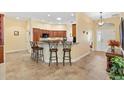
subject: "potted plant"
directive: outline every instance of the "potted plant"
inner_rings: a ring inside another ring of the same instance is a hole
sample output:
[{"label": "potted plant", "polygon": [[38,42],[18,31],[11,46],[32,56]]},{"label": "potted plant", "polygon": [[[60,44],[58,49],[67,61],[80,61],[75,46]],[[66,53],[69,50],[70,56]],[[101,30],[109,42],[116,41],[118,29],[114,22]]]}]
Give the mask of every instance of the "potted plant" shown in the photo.
[{"label": "potted plant", "polygon": [[120,46],[120,42],[115,40],[109,40],[108,45],[111,46],[111,51],[114,52],[115,51],[115,47],[119,47]]},{"label": "potted plant", "polygon": [[117,56],[116,56],[111,59],[112,65],[111,69],[110,67],[110,72],[109,73],[110,79],[115,80],[124,80],[124,58]]}]

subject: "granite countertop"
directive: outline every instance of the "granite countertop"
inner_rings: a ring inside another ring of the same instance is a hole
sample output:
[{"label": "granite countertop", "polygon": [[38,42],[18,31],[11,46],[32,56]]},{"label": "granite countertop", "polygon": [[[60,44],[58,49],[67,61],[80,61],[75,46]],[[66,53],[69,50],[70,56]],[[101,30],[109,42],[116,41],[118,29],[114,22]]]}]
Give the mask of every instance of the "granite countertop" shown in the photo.
[{"label": "granite countertop", "polygon": [[[39,44],[48,44],[50,42],[55,41],[57,40],[42,40],[44,41],[39,41]],[[72,45],[76,45],[80,43],[78,42],[74,42],[76,43],[72,43]],[[62,45],[61,40],[58,41],[60,41],[59,45]]]}]

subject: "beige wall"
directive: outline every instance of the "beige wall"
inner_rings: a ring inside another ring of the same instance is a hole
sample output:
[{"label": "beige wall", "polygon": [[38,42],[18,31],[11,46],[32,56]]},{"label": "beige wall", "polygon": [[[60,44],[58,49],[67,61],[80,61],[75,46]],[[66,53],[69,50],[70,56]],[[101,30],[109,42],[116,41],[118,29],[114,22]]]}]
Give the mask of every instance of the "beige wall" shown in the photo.
[{"label": "beige wall", "polygon": [[66,30],[66,25],[61,25],[63,24],[58,25],[60,24],[55,24],[43,23],[42,21],[32,20],[31,22],[32,28],[39,28],[49,30]]},{"label": "beige wall", "polygon": [[[17,19],[5,17],[5,48],[6,52],[17,50],[21,50],[29,48],[30,46],[29,41],[30,41],[29,37],[30,39],[29,33],[33,27],[44,29],[48,29],[49,31],[49,29],[58,30],[67,30],[69,33],[68,29],[69,29],[68,27],[72,28],[70,27],[72,26],[64,25],[59,25],[53,24],[55,25],[45,23],[41,21],[28,19],[27,21],[15,20]],[[90,32],[92,33],[92,37],[94,38],[92,38],[94,45],[94,49],[96,46],[96,28],[97,30],[96,22],[97,24],[98,20],[97,21],[93,21],[93,20],[83,13],[76,13],[76,17],[77,31],[77,42],[81,43],[79,45],[78,44],[79,50],[75,50],[75,54],[77,55],[77,53],[80,55],[84,53],[89,52],[89,47],[88,36],[85,34],[83,34],[83,31]],[[118,41],[120,39],[119,34],[119,27],[120,19],[119,17],[116,17],[112,18],[104,19],[104,22],[112,23],[115,24],[116,37]],[[19,31],[20,32],[20,36],[15,36],[13,35],[15,30]],[[80,53],[80,48],[83,51],[81,52]],[[69,37],[69,34],[68,35]]]},{"label": "beige wall", "polygon": [[6,64],[2,63],[0,65],[0,80],[4,80],[5,78],[5,65]]},{"label": "beige wall", "polygon": [[[107,18],[102,20],[106,23],[111,23],[115,25],[114,29],[116,32],[116,39],[119,40],[120,40],[119,27],[120,21],[120,17],[110,17],[112,18]],[[96,22],[96,25],[99,21],[98,19]],[[97,30],[97,25],[96,28]]]},{"label": "beige wall", "polygon": [[[29,20],[18,20],[15,18],[9,17],[5,17],[4,30],[5,28],[4,36],[5,34],[5,52],[12,52],[22,50],[31,49],[29,48],[30,46],[29,41],[32,40],[32,34],[29,35],[29,33],[33,33],[31,32],[32,30],[32,28],[38,28],[52,30],[67,30],[67,29],[66,25],[65,25],[49,24],[41,22],[42,21],[27,19]],[[19,36],[14,36],[14,31],[19,31]]]},{"label": "beige wall", "polygon": [[88,32],[92,31],[93,33],[94,28],[94,24],[92,20],[83,13],[76,13],[76,17],[77,31],[77,42],[78,42],[80,43],[74,46],[73,47],[73,54],[74,52],[73,56],[75,56],[73,58],[77,59],[78,58],[84,55],[85,55],[90,52],[89,44],[87,35],[82,33],[84,32],[82,31],[87,31]]},{"label": "beige wall", "polygon": [[[67,29],[66,25],[62,24],[53,24],[45,23],[41,21],[37,20],[30,20],[30,25],[31,29],[33,28],[37,28],[49,30],[67,30]],[[31,31],[31,40],[33,40],[33,34],[32,30],[29,31]]]},{"label": "beige wall", "polygon": [[[120,21],[120,17],[110,17],[112,18],[107,18],[102,20],[106,23],[110,23],[114,24],[114,27],[112,28],[103,28],[106,29],[113,29],[116,33],[116,40],[120,41],[120,37],[119,28]],[[96,42],[97,44],[96,40],[97,42],[96,37],[96,31],[98,31],[98,29],[99,29],[97,25],[99,21],[100,20],[96,20],[94,26],[95,24],[95,41],[94,39],[95,49],[96,47]]]},{"label": "beige wall", "polygon": [[[71,57],[72,55],[72,62],[75,62],[85,56],[89,54],[90,52],[89,44],[87,35],[85,34],[83,34],[83,32],[84,30],[88,32],[93,32],[94,30],[94,22],[88,17],[83,13],[76,13],[76,17],[77,31],[77,42],[79,43],[72,45]],[[58,47],[59,51],[58,52],[59,62],[62,62],[62,57],[61,52],[62,54],[62,46],[60,46]],[[49,51],[48,52],[48,47],[50,46],[46,45],[46,46],[44,45],[45,48],[43,49],[45,49],[44,54],[47,55]],[[49,55],[47,56],[45,56],[45,59],[47,63],[48,61]]]},{"label": "beige wall", "polygon": [[[27,30],[26,25],[27,27],[26,21],[18,20],[17,20],[13,18],[11,18],[5,17],[4,30],[5,30],[4,33],[5,40],[4,38],[5,42],[5,52],[12,52],[22,50],[26,50],[27,49],[26,44],[26,32]],[[14,31],[19,31],[19,36],[14,36]]]}]

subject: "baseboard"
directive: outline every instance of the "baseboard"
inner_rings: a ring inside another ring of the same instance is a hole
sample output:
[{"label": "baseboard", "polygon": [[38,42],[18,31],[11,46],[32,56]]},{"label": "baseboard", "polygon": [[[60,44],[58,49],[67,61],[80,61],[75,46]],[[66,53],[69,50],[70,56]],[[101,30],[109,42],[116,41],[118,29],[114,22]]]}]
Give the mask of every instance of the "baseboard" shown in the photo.
[{"label": "baseboard", "polygon": [[27,51],[29,49],[19,49],[21,50],[17,50],[5,51],[5,53],[12,53],[24,51]]},{"label": "baseboard", "polygon": [[[90,51],[74,59],[72,59],[72,62],[76,62],[83,58],[84,57],[90,54]],[[45,63],[49,63],[49,60],[46,60]],[[62,63],[61,61],[60,63]],[[53,63],[54,63],[54,62],[53,61]]]},{"label": "baseboard", "polygon": [[90,51],[86,53],[76,58],[77,59],[72,59],[72,62],[74,62],[78,61],[84,57],[90,54]]}]

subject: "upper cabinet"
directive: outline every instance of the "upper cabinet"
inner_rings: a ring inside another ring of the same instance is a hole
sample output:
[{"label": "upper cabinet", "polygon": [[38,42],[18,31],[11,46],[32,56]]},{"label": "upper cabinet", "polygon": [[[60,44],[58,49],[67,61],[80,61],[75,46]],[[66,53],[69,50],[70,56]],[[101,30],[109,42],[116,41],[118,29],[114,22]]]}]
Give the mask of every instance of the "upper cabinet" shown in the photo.
[{"label": "upper cabinet", "polygon": [[60,37],[61,38],[66,37],[66,31],[62,30],[47,30],[35,28],[33,28],[33,41],[39,41],[40,39],[41,37],[42,39],[43,34],[47,34],[48,36],[48,37],[52,38],[56,37]]},{"label": "upper cabinet", "polygon": [[72,24],[72,36],[75,37],[76,37],[76,24]]},{"label": "upper cabinet", "polygon": [[3,29],[4,31],[3,26],[3,19],[4,15],[2,14],[0,14],[0,45],[3,45],[4,41],[3,43],[4,39],[3,41],[4,38],[3,37]]}]

